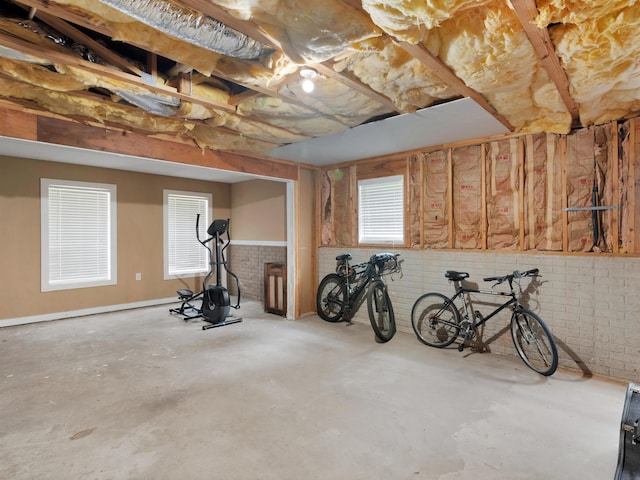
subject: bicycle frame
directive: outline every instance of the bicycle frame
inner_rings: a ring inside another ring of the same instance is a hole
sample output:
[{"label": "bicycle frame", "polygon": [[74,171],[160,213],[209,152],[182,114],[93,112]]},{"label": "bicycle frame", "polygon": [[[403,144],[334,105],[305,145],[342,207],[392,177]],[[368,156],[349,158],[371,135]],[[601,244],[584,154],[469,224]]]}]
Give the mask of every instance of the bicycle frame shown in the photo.
[{"label": "bicycle frame", "polygon": [[[357,312],[364,301],[365,294],[372,283],[382,278],[384,270],[376,261],[378,255],[374,255],[366,262],[350,266],[348,258],[344,258],[344,270],[345,274],[343,276],[346,287],[347,295],[346,301],[342,302],[344,309],[343,320],[350,321]],[[397,255],[395,255],[396,263],[392,273],[400,271],[397,261]],[[351,268],[355,272],[354,279],[351,282],[349,272]]]},{"label": "bicycle frame", "polygon": [[[347,289],[348,298],[345,304],[344,320],[348,321],[356,314],[364,300],[368,286],[374,281],[381,277],[375,266],[369,262],[349,266],[357,271],[354,282],[350,282],[348,276],[345,277],[345,282]],[[346,261],[347,272],[349,267],[348,261]],[[359,273],[356,269],[364,267]],[[355,286],[350,286],[355,283]]]},{"label": "bicycle frame", "polygon": [[[468,321],[471,321],[472,328],[475,329],[482,325],[508,307],[513,305],[513,310],[521,308],[512,285],[510,283],[510,292],[475,289],[462,286],[463,285],[456,286],[456,293],[446,301],[439,313],[443,311],[451,305],[456,309],[455,300],[462,297],[463,313],[463,318]],[[480,314],[479,310],[474,310],[473,315],[469,316],[469,307],[470,301],[463,296],[470,293],[497,296],[510,297],[510,299],[499,306],[487,315],[482,314],[482,317],[477,321]],[[456,326],[454,323],[444,320],[440,320],[444,323]]]}]

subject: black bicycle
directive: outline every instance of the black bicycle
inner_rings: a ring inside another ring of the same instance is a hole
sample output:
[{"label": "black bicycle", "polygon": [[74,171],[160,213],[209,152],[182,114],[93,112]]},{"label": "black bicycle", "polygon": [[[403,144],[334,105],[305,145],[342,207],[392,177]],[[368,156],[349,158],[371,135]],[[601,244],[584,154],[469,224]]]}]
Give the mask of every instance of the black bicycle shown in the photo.
[{"label": "black bicycle", "polygon": [[372,254],[368,262],[352,265],[348,262],[353,258],[347,253],[336,257],[337,264],[336,273],[332,273],[325,276],[319,284],[316,301],[318,315],[327,322],[350,321],[363,303],[366,293],[369,317],[373,329],[380,342],[387,342],[394,336],[396,329],[394,313],[392,305],[383,276],[395,273],[401,273],[401,267],[397,257],[401,254],[385,253]]},{"label": "black bicycle", "polygon": [[[558,354],[556,344],[548,327],[538,315],[523,307],[516,295],[514,280],[522,293],[520,278],[539,276],[539,269],[533,269],[523,272],[515,271],[510,275],[484,278],[486,282],[495,282],[492,288],[505,282],[509,285],[509,291],[481,290],[464,285],[462,281],[470,276],[467,272],[447,271],[444,276],[451,282],[455,282],[455,295],[449,298],[439,293],[426,293],[417,300],[412,308],[411,319],[414,331],[421,342],[432,347],[442,348],[451,345],[458,337],[462,337],[457,350],[462,351],[467,341],[474,338],[479,327],[506,308],[511,307],[512,311],[510,325],[511,334],[517,352],[526,365],[542,375],[549,376],[556,371],[558,364]],[[481,294],[510,297],[507,301],[486,316],[475,310],[469,294]],[[457,309],[455,302],[458,297],[462,299],[462,310]]]}]

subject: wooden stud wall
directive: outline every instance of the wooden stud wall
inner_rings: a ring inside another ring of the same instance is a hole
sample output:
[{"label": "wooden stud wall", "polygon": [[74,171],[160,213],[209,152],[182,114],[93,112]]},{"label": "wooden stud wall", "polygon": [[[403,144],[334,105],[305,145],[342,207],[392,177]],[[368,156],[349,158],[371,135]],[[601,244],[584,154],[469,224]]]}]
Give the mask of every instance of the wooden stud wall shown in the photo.
[{"label": "wooden stud wall", "polygon": [[[539,224],[543,220],[549,223],[556,217],[562,225],[547,225],[547,228],[562,229],[561,246],[558,234],[555,248],[561,248],[561,252],[569,253],[568,206],[567,167],[571,165],[568,155],[567,135],[547,136],[546,149],[548,173],[556,178],[560,174],[561,190],[558,194],[559,185],[548,180],[545,186],[547,192],[544,215],[535,216],[536,202],[533,179],[542,172],[535,172],[533,135],[519,136],[512,135],[498,139],[510,138],[510,148],[517,150],[518,164],[511,181],[517,182],[517,198],[514,190],[514,206],[517,199],[517,221],[514,227],[515,251],[535,251],[542,243],[536,235],[536,229],[545,228]],[[456,148],[474,145],[468,142],[443,147],[360,161],[328,168],[325,172],[331,172],[338,168],[348,168],[350,178],[349,201],[352,247],[358,247],[357,222],[358,215],[357,196],[357,180],[402,174],[406,177],[405,199],[407,203],[405,217],[405,248],[435,248],[426,244],[425,227],[425,184],[421,184],[419,198],[415,198],[415,177],[424,182],[426,154],[438,151],[446,151],[447,165],[447,191],[448,249],[454,249],[455,244],[456,224],[454,204],[454,168],[452,151]],[[608,243],[611,251],[603,252],[610,254],[640,254],[640,212],[636,207],[640,202],[640,144],[640,122],[635,119],[629,121],[629,176],[633,181],[620,183],[620,143],[626,139],[620,138],[618,122],[612,122],[607,128],[607,167],[605,172],[608,192],[613,192],[613,202],[618,203],[621,189],[626,188],[630,215],[626,235],[630,238],[628,250],[620,248],[621,208],[602,211],[602,222],[607,224]],[[488,158],[489,143],[497,140],[491,139],[479,144],[481,176],[481,220],[480,250],[487,250],[489,242],[488,234],[489,217],[487,185],[489,181]],[[559,154],[560,172],[556,170],[554,155],[556,141]],[[418,218],[410,201],[418,204]],[[332,196],[332,206],[341,204]],[[338,246],[332,234],[331,246]],[[562,213],[557,209],[561,203]]]}]

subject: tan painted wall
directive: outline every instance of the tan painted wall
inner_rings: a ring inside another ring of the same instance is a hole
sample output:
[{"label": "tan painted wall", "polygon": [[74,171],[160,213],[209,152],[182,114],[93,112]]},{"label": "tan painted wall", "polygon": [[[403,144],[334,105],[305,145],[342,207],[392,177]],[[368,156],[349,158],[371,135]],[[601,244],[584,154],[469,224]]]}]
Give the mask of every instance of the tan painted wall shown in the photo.
[{"label": "tan painted wall", "polygon": [[266,180],[252,180],[244,182],[233,184],[231,190],[232,220],[230,230],[232,240],[279,241],[286,241],[287,237],[286,228],[287,223],[286,216],[286,183]]},{"label": "tan painted wall", "polygon": [[[173,297],[177,289],[185,287],[198,290],[199,279],[164,281],[163,276],[163,189],[180,190],[213,193],[213,218],[231,218],[231,185],[224,184],[49,162],[0,157],[0,305],[0,319],[14,318],[51,313],[78,310],[100,306],[115,305]],[[80,181],[117,184],[118,252],[118,285],[40,293],[40,178],[57,178]],[[137,282],[134,275],[139,272],[143,279]]]}]

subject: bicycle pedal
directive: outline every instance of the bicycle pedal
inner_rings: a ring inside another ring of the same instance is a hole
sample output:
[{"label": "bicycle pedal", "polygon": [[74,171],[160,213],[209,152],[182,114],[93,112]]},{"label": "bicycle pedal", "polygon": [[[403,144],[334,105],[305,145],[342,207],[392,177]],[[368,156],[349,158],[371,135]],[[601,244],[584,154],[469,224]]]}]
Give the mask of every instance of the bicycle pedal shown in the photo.
[{"label": "bicycle pedal", "polygon": [[462,343],[458,346],[458,350],[459,352],[463,352],[464,348],[465,347],[464,342]]}]

